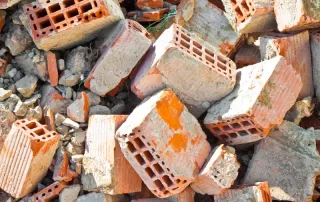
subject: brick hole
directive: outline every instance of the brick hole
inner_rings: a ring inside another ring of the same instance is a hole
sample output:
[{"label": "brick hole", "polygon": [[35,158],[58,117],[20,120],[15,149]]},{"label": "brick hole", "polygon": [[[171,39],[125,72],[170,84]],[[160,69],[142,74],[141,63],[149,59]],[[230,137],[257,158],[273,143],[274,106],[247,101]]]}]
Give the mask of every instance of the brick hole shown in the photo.
[{"label": "brick hole", "polygon": [[149,177],[151,178],[155,177],[155,173],[153,172],[151,168],[147,167],[145,170]]},{"label": "brick hole", "polygon": [[32,133],[28,133],[33,137],[34,137],[36,136]]},{"label": "brick hole", "polygon": [[228,135],[232,138],[237,138],[237,134],[235,133],[231,133]]},{"label": "brick hole", "polygon": [[162,161],[161,164],[164,165],[166,164]]},{"label": "brick hole", "polygon": [[78,18],[78,21],[81,21],[82,19],[83,18]]},{"label": "brick hole", "polygon": [[250,135],[246,132],[248,131],[242,130],[244,131],[239,131],[240,136],[243,136]]},{"label": "brick hole", "polygon": [[65,20],[65,18],[63,14],[61,14],[63,13],[59,14],[55,16],[52,17],[53,22],[56,24]]},{"label": "brick hole", "polygon": [[190,37],[189,37],[186,35],[181,33],[181,35],[182,39],[183,39],[188,42],[190,42]]},{"label": "brick hole", "polygon": [[217,62],[217,66],[221,69],[225,71],[226,71],[226,66],[225,65],[220,63],[221,62]]},{"label": "brick hole", "polygon": [[43,135],[44,133],[45,135],[45,131],[41,128],[39,129],[34,131],[34,133],[38,135],[39,136]]},{"label": "brick hole", "polygon": [[202,47],[198,42],[194,41],[193,40],[193,45],[196,47],[201,50],[202,48]]},{"label": "brick hole", "polygon": [[231,130],[230,126],[226,125],[222,127],[223,129],[223,130],[227,131]]},{"label": "brick hole", "polygon": [[87,3],[80,6],[81,11],[84,13],[90,10],[92,10],[92,6],[90,2]]},{"label": "brick hole", "polygon": [[38,196],[37,198],[36,196],[36,200],[39,200]]},{"label": "brick hole", "polygon": [[48,191],[49,193],[52,192],[52,189],[49,189]]},{"label": "brick hole", "polygon": [[42,197],[44,197],[46,194],[47,193],[42,193]]},{"label": "brick hole", "polygon": [[157,180],[153,182],[156,187],[161,191],[164,191],[165,187],[163,185],[160,180]]},{"label": "brick hole", "polygon": [[248,130],[251,134],[256,134],[260,132],[256,129],[256,128],[252,128]]},{"label": "brick hole", "polygon": [[78,9],[76,8],[71,10],[70,10],[66,12],[68,18],[72,18],[73,17],[79,15]]},{"label": "brick hole", "polygon": [[170,193],[167,189],[164,193],[164,195],[166,195]]},{"label": "brick hole", "polygon": [[39,37],[41,35],[38,34],[35,36]]},{"label": "brick hole", "polygon": [[144,155],[149,162],[155,161],[154,160],[154,159],[152,155],[149,151],[146,151],[145,150]]},{"label": "brick hole", "polygon": [[241,5],[245,10],[247,12],[249,12],[249,8],[246,2],[247,1],[243,1],[242,0]]},{"label": "brick hole", "polygon": [[136,138],[133,140],[135,143],[140,149],[145,148],[145,146],[143,142],[142,142],[140,138]]},{"label": "brick hole", "polygon": [[154,151],[156,150],[152,148],[151,151],[152,149],[152,153],[156,152]]},{"label": "brick hole", "polygon": [[84,19],[87,20],[90,18],[87,16],[85,16]]},{"label": "brick hole", "polygon": [[51,29],[50,28],[50,32],[53,32],[55,30]]},{"label": "brick hole", "polygon": [[164,173],[164,171],[160,165],[158,164],[154,164],[153,166],[157,173],[160,174]]},{"label": "brick hole", "polygon": [[140,154],[139,154],[135,156],[136,159],[140,165],[144,165],[146,162],[145,161]]},{"label": "brick hole", "polygon": [[146,136],[142,135],[142,138],[145,139],[145,137]]},{"label": "brick hole", "polygon": [[92,17],[96,18],[96,17],[95,13],[92,13],[91,15]]},{"label": "brick hole", "polygon": [[35,13],[35,14],[37,18],[41,18],[47,16],[47,12],[44,8],[42,9],[41,9],[36,12]]},{"label": "brick hole", "polygon": [[74,0],[66,0],[62,2],[64,3],[63,4],[65,8],[69,7],[75,4]]},{"label": "brick hole", "polygon": [[202,52],[198,49],[197,48],[193,48],[193,52],[197,54],[198,56],[202,56]]},{"label": "brick hole", "polygon": [[180,43],[182,46],[188,49],[190,48],[190,45],[184,41],[182,40],[181,39]]},{"label": "brick hole", "polygon": [[155,156],[159,159],[160,159],[160,156],[158,155]]},{"label": "brick hole", "polygon": [[133,153],[137,151],[133,144],[130,142],[125,143],[127,144],[127,147],[131,153]]},{"label": "brick hole", "polygon": [[38,7],[35,5],[33,5],[34,10],[36,8]]},{"label": "brick hole", "polygon": [[215,127],[211,129],[214,130],[212,131],[219,133],[222,131],[217,127]]},{"label": "brick hole", "polygon": [[75,22],[73,20],[69,23],[73,24]]},{"label": "brick hole", "polygon": [[97,2],[95,1],[93,1],[94,5],[94,7],[98,7]]},{"label": "brick hole", "polygon": [[58,29],[60,29],[60,26],[55,27]]},{"label": "brick hole", "polygon": [[25,10],[29,11],[29,8],[28,8]]},{"label": "brick hole", "polygon": [[241,128],[241,125],[238,123],[234,123],[230,125],[235,129]]},{"label": "brick hole", "polygon": [[148,146],[152,146],[151,145],[148,141],[147,144]]},{"label": "brick hole", "polygon": [[32,21],[35,19],[33,17],[31,13],[29,16]]},{"label": "brick hole", "polygon": [[51,136],[50,134],[45,137],[49,138],[51,137]]},{"label": "brick hole", "polygon": [[50,0],[47,0],[46,3],[50,3]]},{"label": "brick hole", "polygon": [[246,121],[244,121],[240,123],[244,126],[250,126],[251,125],[250,122]]},{"label": "brick hole", "polygon": [[223,135],[219,135],[220,138],[224,140],[227,140],[229,137],[227,135],[221,134]]},{"label": "brick hole", "polygon": [[33,24],[34,30],[37,30],[37,28],[35,24]]},{"label": "brick hole", "polygon": [[65,27],[68,25],[65,23],[62,25]]},{"label": "brick hole", "polygon": [[177,183],[179,184],[181,181],[180,179],[177,179],[176,182]]},{"label": "brick hole", "polygon": [[205,57],[206,60],[213,64],[215,63],[215,60],[207,55]]},{"label": "brick hole", "polygon": [[54,189],[58,188],[59,185],[55,185],[54,188]]},{"label": "brick hole", "polygon": [[43,35],[47,33],[45,32],[44,30],[42,33]]},{"label": "brick hole", "polygon": [[[30,129],[33,129],[37,127],[36,123],[35,122],[31,122],[27,124],[26,123],[26,127]],[[24,127],[23,128],[26,130]]]},{"label": "brick hole", "polygon": [[174,178],[174,176],[175,175],[171,174],[171,177]]},{"label": "brick hole", "polygon": [[235,5],[237,4],[236,0],[231,0],[231,2],[234,6]]},{"label": "brick hole", "polygon": [[132,137],[136,134],[134,133],[130,133],[129,136]]},{"label": "brick hole", "polygon": [[187,180],[185,180],[182,182],[183,184],[187,183]]},{"label": "brick hole", "polygon": [[239,7],[237,7],[234,9],[238,18],[244,17],[243,16],[243,15]]},{"label": "brick hole", "polygon": [[57,4],[54,4],[48,7],[48,8],[51,14],[52,13],[53,13],[59,10],[61,10],[61,8],[59,4],[60,3],[55,3]]}]

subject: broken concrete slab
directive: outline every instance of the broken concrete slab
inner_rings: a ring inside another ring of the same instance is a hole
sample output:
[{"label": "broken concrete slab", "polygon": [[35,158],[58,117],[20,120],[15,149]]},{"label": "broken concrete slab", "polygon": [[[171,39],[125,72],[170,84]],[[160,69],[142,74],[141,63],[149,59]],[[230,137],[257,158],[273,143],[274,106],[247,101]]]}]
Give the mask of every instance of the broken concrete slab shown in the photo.
[{"label": "broken concrete slab", "polygon": [[38,78],[35,76],[31,74],[27,74],[21,79],[17,82],[16,81],[15,85],[18,91],[22,96],[26,98],[30,98],[34,92],[37,86]]}]

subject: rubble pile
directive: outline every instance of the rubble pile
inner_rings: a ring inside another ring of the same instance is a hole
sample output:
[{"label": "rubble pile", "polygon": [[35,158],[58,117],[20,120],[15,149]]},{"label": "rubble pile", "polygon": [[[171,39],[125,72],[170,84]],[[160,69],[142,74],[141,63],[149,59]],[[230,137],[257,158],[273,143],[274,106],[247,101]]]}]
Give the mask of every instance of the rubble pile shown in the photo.
[{"label": "rubble pile", "polygon": [[320,201],[320,12],[320,1],[311,0],[91,0],[1,0],[0,5],[0,116],[0,202],[47,202],[51,201],[70,202],[259,202],[284,201],[305,202]]}]

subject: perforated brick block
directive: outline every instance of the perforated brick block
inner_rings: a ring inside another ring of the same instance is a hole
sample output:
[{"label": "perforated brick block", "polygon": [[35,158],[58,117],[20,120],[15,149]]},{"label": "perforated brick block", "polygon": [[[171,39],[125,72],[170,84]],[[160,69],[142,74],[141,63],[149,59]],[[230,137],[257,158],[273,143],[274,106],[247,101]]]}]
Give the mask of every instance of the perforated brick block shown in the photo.
[{"label": "perforated brick block", "polygon": [[[315,73],[316,75],[318,70],[312,70],[311,52],[310,49],[309,35],[308,31],[298,33],[294,34],[287,34],[271,33],[265,36],[260,37],[260,51],[262,60],[269,59],[277,55],[281,55],[287,60],[288,64],[291,64],[294,69],[300,74],[303,85],[303,87],[299,94],[298,99],[300,100],[304,98],[309,96],[313,97],[314,93],[314,82],[316,87],[317,86],[312,77],[313,72],[311,71],[316,71]],[[318,80],[317,76],[314,78]],[[314,59],[317,61],[317,58]]]},{"label": "perforated brick block", "polygon": [[102,54],[89,74],[84,85],[93,92],[101,96],[105,96],[108,93],[112,92],[123,80],[127,78],[141,58],[143,57],[151,45],[150,35],[139,23],[129,20],[123,20],[116,25],[108,35],[102,40],[100,50]]},{"label": "perforated brick block", "polygon": [[220,53],[214,51],[210,46],[206,46],[203,41],[177,24],[173,24],[170,28],[165,31],[157,40],[149,51],[140,66],[131,84],[131,89],[139,98],[143,98],[152,94],[163,88],[168,87],[172,88],[173,90],[187,107],[192,114],[197,117],[209,108],[211,103],[222,98],[232,91],[235,84],[235,72],[236,66],[230,59]]},{"label": "perforated brick block", "polygon": [[163,0],[137,0],[136,2],[136,6],[141,9],[159,8],[162,8],[163,6]]},{"label": "perforated brick block", "polygon": [[142,182],[139,176],[131,166],[124,156],[118,142],[115,137],[116,131],[126,119],[128,115],[92,115],[89,120],[88,130],[87,130],[85,146],[85,153],[83,159],[83,167],[81,179],[83,185],[83,189],[89,191],[97,191],[113,195],[129,193],[141,192]]},{"label": "perforated brick block", "polygon": [[191,0],[182,0],[177,9],[177,14],[174,22],[182,26],[190,32],[195,33],[199,37],[206,41],[213,46],[215,52],[220,52],[228,57],[232,56],[237,49],[239,44],[243,42],[244,35],[240,34],[235,31],[219,5],[216,0],[211,3],[211,1],[205,0],[189,1]]},{"label": "perforated brick block", "polygon": [[54,183],[43,189],[32,196],[32,200],[35,202],[49,202],[53,200],[54,198],[58,197],[60,193],[64,188],[67,184],[68,183],[62,182],[54,182]]},{"label": "perforated brick block", "polygon": [[140,22],[150,22],[157,21],[161,20],[161,19],[164,15],[170,11],[170,9],[168,8],[161,8],[157,9],[154,9],[150,11],[132,11],[127,13],[127,17],[130,19]]},{"label": "perforated brick block", "polygon": [[46,174],[51,163],[57,147],[58,146],[59,136],[56,132],[47,131],[47,126],[41,124],[36,121],[29,121],[25,119],[15,121],[6,139],[0,155],[0,188],[16,198],[21,198],[32,192],[33,190]]},{"label": "perforated brick block", "polygon": [[237,83],[235,88],[232,93],[212,105],[207,114],[204,121],[207,128],[217,137],[224,142],[231,144],[242,144],[256,141],[265,137],[273,126],[279,125],[282,121],[286,113],[294,104],[302,87],[301,77],[293,68],[293,67],[286,62],[285,58],[280,55],[275,58],[261,62],[257,64],[245,67],[237,70]]},{"label": "perforated brick block", "polygon": [[311,0],[288,1],[288,2],[280,0],[274,0],[274,10],[278,26],[278,30],[282,32],[286,32],[300,30],[304,30],[306,29],[320,27],[320,15],[318,14],[320,11],[320,2],[316,0]]},{"label": "perforated brick block", "polygon": [[222,193],[224,194],[216,195],[214,197],[215,202],[236,202],[243,201],[264,202],[272,202],[272,200],[269,188],[268,182],[257,182],[257,183],[253,185],[249,185],[235,186],[232,189],[226,190]]},{"label": "perforated brick block", "polygon": [[273,6],[273,1],[267,0],[222,0],[224,4],[226,11],[231,18],[233,17],[235,21],[235,25],[238,32],[244,33],[263,32],[271,30],[276,28],[277,24],[276,23]]},{"label": "perforated brick block", "polygon": [[37,47],[44,50],[61,49],[67,48],[84,43],[96,37],[100,30],[121,19],[123,19],[123,15],[117,1],[111,0],[65,0],[61,1],[53,0],[49,0],[45,2],[40,1],[24,5],[24,16],[20,17],[24,25],[30,32]]},{"label": "perforated brick block", "polygon": [[[318,101],[320,101],[320,57],[319,59],[320,51],[320,35],[319,31],[315,31],[310,33],[310,41],[312,60],[312,67],[313,81],[315,90],[315,94]],[[302,54],[302,52],[299,53]]]},{"label": "perforated brick block", "polygon": [[117,137],[121,148],[124,155],[135,170],[153,194],[160,198],[164,198],[181,192],[195,179],[201,168],[210,150],[210,146],[206,140],[206,136],[203,132],[195,117],[191,115],[171,89],[165,89],[152,96],[150,99],[146,100],[133,111],[117,131]]},{"label": "perforated brick block", "polygon": [[227,189],[228,189],[232,186],[238,175],[238,170],[240,166],[238,162],[235,154],[233,149],[223,146],[225,145],[221,145],[214,150],[213,150],[207,159],[207,161],[200,172],[195,181],[190,185],[193,190],[197,192],[202,194],[215,195],[223,193]]}]

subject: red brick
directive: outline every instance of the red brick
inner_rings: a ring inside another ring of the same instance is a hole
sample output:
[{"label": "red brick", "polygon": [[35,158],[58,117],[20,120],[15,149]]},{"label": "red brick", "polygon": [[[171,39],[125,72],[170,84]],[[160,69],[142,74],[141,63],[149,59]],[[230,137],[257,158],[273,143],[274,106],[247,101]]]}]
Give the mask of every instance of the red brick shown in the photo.
[{"label": "red brick", "polygon": [[151,11],[136,11],[128,12],[127,15],[128,18],[139,22],[146,22],[159,21],[164,15],[165,14],[169,12],[169,9],[167,8],[162,8],[160,9],[155,9]]},{"label": "red brick", "polygon": [[78,174],[71,170],[70,171],[68,157],[66,152],[57,150],[59,151],[58,152],[54,169],[53,178],[53,180],[58,181],[63,181],[68,182],[72,180],[73,178],[78,176]]},{"label": "red brick", "polygon": [[[6,11],[2,10],[0,10],[0,32],[1,32],[3,27],[5,23]],[[1,2],[0,5],[1,7]]]},{"label": "red brick", "polygon": [[47,55],[47,62],[48,72],[51,86],[57,86],[59,78],[58,71],[57,59],[55,54],[51,52],[50,51]]},{"label": "red brick", "polygon": [[53,199],[59,196],[60,193],[64,188],[67,184],[64,182],[54,182],[54,183],[43,189],[32,196],[32,200],[35,202],[49,202]]},{"label": "red brick", "polygon": [[0,76],[4,76],[4,75],[6,71],[7,64],[10,63],[12,57],[11,56],[8,52],[3,58],[0,58]]},{"label": "red brick", "polygon": [[256,141],[262,139],[267,135],[271,128],[281,123],[286,113],[294,104],[302,87],[301,77],[286,61],[283,56],[278,56],[273,59],[239,69],[237,75],[238,79],[237,84],[233,92],[219,101],[213,104],[204,120],[206,127],[217,137],[224,142],[231,144],[242,144]]},{"label": "red brick", "polygon": [[245,45],[241,47],[235,55],[235,56],[234,60],[237,66],[237,68],[241,68],[245,66],[252,65],[260,62],[261,60],[260,52],[259,47],[254,46],[250,45]]},{"label": "red brick", "polygon": [[162,8],[163,6],[163,0],[137,0],[136,2],[136,6],[141,9],[159,8]]},{"label": "red brick", "polygon": [[49,108],[46,112],[44,118],[45,119],[45,123],[48,127],[48,130],[52,131],[56,131],[55,122],[54,115],[51,109]]},{"label": "red brick", "polygon": [[33,190],[46,174],[55,153],[60,138],[56,132],[52,132],[47,130],[46,126],[40,124],[36,121],[29,121],[24,119],[22,120],[17,120],[13,125],[11,130],[6,139],[0,155],[0,188],[16,198],[21,198],[33,191]]},{"label": "red brick", "polygon": [[167,89],[159,92],[144,102],[135,109],[117,131],[117,135],[120,146],[124,155],[140,177],[154,195],[161,198],[168,197],[181,192],[193,181],[199,172],[210,150],[210,146],[206,140],[206,136],[203,132],[197,120],[191,115],[172,90]]}]

